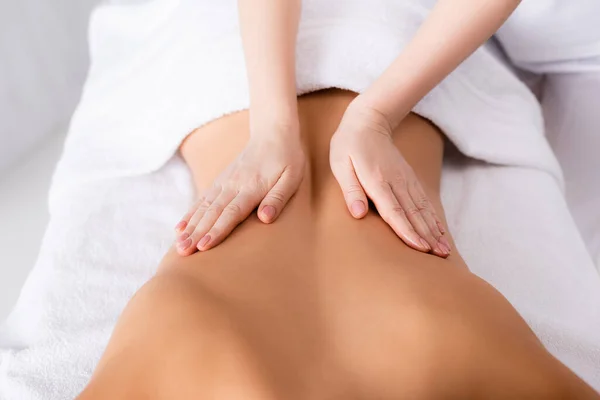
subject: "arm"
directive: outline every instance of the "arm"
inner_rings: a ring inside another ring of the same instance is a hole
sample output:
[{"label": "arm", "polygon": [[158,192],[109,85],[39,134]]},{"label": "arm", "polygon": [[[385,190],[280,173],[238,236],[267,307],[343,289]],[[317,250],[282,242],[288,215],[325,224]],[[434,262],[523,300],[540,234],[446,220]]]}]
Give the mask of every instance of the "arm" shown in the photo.
[{"label": "arm", "polygon": [[251,126],[262,127],[266,124],[276,123],[285,126],[298,123],[295,72],[295,45],[300,13],[301,0],[238,0],[240,24],[250,91],[250,110]]},{"label": "arm", "polygon": [[[330,161],[333,172],[344,194],[348,208],[355,218],[361,218],[367,214],[367,197],[371,199],[382,216],[386,215],[386,221],[403,241],[412,248],[444,257],[451,253],[450,244],[444,236],[445,230],[414,172],[390,140],[395,129],[414,106],[424,96],[492,35],[519,4],[519,0],[439,0],[434,8],[407,47],[375,82],[349,106],[331,142]],[[380,188],[392,188],[385,192]]]},{"label": "arm", "polygon": [[297,190],[304,174],[305,156],[302,148],[298,117],[295,76],[295,45],[300,13],[300,0],[238,0],[240,25],[250,93],[250,138],[241,154],[216,178],[211,187],[199,194],[199,200],[176,226],[178,254],[186,256],[198,250],[205,251],[221,243],[239,223],[243,222],[258,206],[258,218],[265,223],[271,223],[278,217],[289,200]]},{"label": "arm", "polygon": [[390,66],[363,94],[361,98],[365,105],[382,113],[387,119],[393,130],[419,100],[423,97],[488,39],[489,39],[516,8],[520,2],[519,0],[439,0],[412,40]]}]

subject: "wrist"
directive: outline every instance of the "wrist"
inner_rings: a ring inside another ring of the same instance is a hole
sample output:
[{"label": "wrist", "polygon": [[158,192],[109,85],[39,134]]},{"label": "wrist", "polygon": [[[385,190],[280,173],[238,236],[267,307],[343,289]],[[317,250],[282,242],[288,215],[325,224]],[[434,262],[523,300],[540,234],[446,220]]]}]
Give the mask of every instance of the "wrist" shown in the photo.
[{"label": "wrist", "polygon": [[368,98],[365,98],[359,95],[350,104],[347,109],[347,113],[350,118],[360,125],[364,124],[368,124],[371,128],[379,133],[384,133],[391,136],[396,126],[393,126],[388,116],[375,105],[370,102]]},{"label": "wrist", "polygon": [[411,107],[406,107],[399,103],[392,101],[389,97],[384,94],[379,94],[374,91],[367,90],[356,98],[355,101],[360,108],[368,111],[373,114],[376,114],[388,124],[391,131],[395,129],[411,110]]},{"label": "wrist", "polygon": [[281,109],[283,108],[257,109],[251,108],[249,113],[250,123],[250,135],[254,137],[263,136],[299,136],[300,132],[300,127],[297,107]]}]

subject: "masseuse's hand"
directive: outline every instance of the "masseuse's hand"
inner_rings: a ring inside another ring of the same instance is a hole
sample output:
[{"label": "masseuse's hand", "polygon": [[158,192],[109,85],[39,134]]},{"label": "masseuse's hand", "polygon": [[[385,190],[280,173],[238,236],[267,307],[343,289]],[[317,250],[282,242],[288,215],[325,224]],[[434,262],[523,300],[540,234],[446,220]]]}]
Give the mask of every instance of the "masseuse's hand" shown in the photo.
[{"label": "masseuse's hand", "polygon": [[338,128],[331,141],[330,150],[330,162],[333,173],[341,187],[350,213],[357,219],[364,217],[368,210],[367,196],[372,200],[381,216],[401,239],[409,246],[419,251],[430,252],[441,257],[447,257],[450,253],[450,246],[443,234],[443,227],[434,209],[413,170],[393,143],[391,126],[383,114],[361,104],[359,95],[347,109]]},{"label": "masseuse's hand", "polygon": [[276,220],[289,200],[297,190],[303,177],[305,165],[305,157],[301,143],[298,123],[288,126],[269,126],[253,131],[248,143],[242,152],[216,179],[211,187],[201,193],[197,202],[177,226],[176,230],[179,234],[176,243],[176,247],[180,255],[189,255],[198,250],[207,250],[221,243],[237,225],[244,221],[258,206],[258,218],[265,223],[270,223]]}]

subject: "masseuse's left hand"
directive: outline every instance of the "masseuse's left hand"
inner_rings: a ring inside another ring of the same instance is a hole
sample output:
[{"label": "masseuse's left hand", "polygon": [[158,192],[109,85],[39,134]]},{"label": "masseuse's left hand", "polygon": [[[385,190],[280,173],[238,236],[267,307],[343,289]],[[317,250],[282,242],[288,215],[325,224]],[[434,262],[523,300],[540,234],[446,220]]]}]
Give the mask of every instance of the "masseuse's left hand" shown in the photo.
[{"label": "masseuse's left hand", "polygon": [[394,144],[392,138],[393,130],[384,115],[361,103],[359,95],[347,109],[338,128],[331,141],[330,150],[330,162],[333,173],[341,187],[350,213],[357,219],[363,218],[368,212],[367,196],[372,200],[381,216],[401,239],[410,247],[423,252],[430,252],[441,257],[447,257],[450,253],[449,243],[443,236],[443,227],[433,207],[411,167]]}]

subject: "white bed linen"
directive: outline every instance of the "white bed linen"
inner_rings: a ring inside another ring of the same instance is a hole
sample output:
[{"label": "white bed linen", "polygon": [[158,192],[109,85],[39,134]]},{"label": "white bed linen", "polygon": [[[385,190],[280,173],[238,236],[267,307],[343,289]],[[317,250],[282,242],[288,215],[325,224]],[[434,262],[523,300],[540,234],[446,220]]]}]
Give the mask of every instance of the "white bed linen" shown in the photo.
[{"label": "white bed linen", "polygon": [[[0,400],[48,400],[73,398],[85,385],[108,339],[116,319],[130,297],[153,273],[162,255],[171,243],[173,224],[186,209],[193,195],[189,172],[177,156],[158,172],[137,177],[108,179],[84,185],[51,199],[51,220],[46,233],[39,259],[23,290],[17,306],[0,334]],[[472,270],[498,288],[524,316],[551,352],[596,388],[600,389],[600,279],[572,220],[556,180],[548,173],[536,169],[496,166],[474,161],[449,159],[444,169],[442,193],[450,227],[459,249]]]},{"label": "white bed linen", "polygon": [[576,223],[584,239],[599,272],[600,272],[600,57],[595,59],[596,71],[577,73],[550,74],[545,77],[544,93],[542,102],[548,139],[556,154],[564,172],[566,198]]}]

